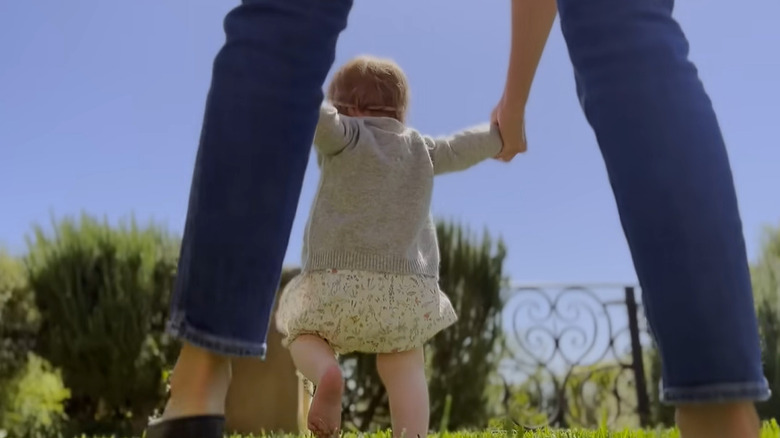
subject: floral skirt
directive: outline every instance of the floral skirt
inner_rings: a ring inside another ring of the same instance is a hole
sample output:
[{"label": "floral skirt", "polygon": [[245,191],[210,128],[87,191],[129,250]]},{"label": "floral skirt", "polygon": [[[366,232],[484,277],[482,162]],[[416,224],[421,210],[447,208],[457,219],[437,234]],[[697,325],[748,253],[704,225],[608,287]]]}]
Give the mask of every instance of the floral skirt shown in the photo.
[{"label": "floral skirt", "polygon": [[411,350],[421,347],[435,335],[457,321],[457,316],[448,297],[442,292],[435,277],[416,275],[400,275],[360,271],[328,270],[302,273],[291,281],[282,293],[276,315],[276,327],[284,337],[282,344],[286,347],[301,334],[311,334],[322,338],[329,343],[337,354],[345,354],[353,352],[372,353],[391,353]]}]

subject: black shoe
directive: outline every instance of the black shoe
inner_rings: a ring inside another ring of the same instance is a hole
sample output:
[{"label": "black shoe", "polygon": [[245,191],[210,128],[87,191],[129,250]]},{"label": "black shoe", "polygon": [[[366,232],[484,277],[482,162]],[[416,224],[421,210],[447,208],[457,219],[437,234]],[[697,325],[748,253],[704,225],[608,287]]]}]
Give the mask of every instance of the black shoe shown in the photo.
[{"label": "black shoe", "polygon": [[149,425],[146,432],[146,438],[223,438],[224,432],[225,417],[216,415],[205,415],[199,416],[185,417],[165,420]]}]

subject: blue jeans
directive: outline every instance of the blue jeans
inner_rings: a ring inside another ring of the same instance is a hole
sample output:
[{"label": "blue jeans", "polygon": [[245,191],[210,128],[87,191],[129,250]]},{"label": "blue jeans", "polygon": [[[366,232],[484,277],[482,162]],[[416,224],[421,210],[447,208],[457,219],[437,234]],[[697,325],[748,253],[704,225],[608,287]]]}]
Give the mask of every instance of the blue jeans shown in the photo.
[{"label": "blue jeans", "polygon": [[585,114],[596,135],[607,170],[643,294],[647,316],[662,357],[664,400],[671,403],[769,399],[769,391],[762,369],[760,345],[741,221],[727,152],[713,108],[693,65],[688,59],[688,42],[672,15],[673,0],[558,0],[561,24],[574,69],[578,95]]},{"label": "blue jeans", "polygon": [[[668,403],[767,400],[769,387],[763,375],[758,333],[740,217],[728,159],[716,117],[694,67],[688,60],[686,37],[671,16],[671,0],[558,0],[562,28],[571,56],[581,105],[598,139],[642,289],[648,318],[663,357],[663,397]],[[322,85],[333,62],[337,37],[345,27],[352,0],[246,0],[225,19],[227,42],[216,58],[194,178],[169,329],[178,338],[221,354],[264,356],[266,336],[322,96]]]}]

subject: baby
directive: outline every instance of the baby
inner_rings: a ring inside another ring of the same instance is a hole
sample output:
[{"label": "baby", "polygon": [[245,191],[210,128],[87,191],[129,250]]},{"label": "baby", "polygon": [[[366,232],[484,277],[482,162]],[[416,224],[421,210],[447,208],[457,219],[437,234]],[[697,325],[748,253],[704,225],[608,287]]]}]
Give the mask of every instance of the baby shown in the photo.
[{"label": "baby", "polygon": [[394,436],[426,436],[428,432],[429,403],[423,347],[432,337],[458,320],[450,301],[438,286],[439,252],[435,227],[430,211],[434,176],[466,169],[500,153],[503,145],[496,126],[487,125],[444,138],[427,137],[404,125],[409,101],[408,83],[402,70],[393,62],[362,55],[338,69],[326,93],[330,104],[322,105],[314,142],[322,174],[305,231],[301,274],[290,282],[282,294],[276,316],[277,326],[299,372],[317,387],[308,418],[308,428],[318,437],[329,437],[340,431],[341,401],[344,384],[336,355],[357,352],[376,354],[377,371],[388,392]]}]

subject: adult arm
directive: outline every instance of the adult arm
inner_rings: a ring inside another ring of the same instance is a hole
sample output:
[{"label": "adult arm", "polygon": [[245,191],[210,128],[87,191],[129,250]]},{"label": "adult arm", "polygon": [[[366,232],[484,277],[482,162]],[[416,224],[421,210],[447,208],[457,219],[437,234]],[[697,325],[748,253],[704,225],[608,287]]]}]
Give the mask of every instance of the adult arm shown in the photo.
[{"label": "adult arm", "polygon": [[524,126],[525,109],[538,65],[557,13],[556,0],[511,0],[511,48],[506,81],[503,95],[493,114],[493,120],[498,123],[505,145],[504,149],[498,158],[508,161],[517,154],[525,151],[527,147],[525,139]]}]

